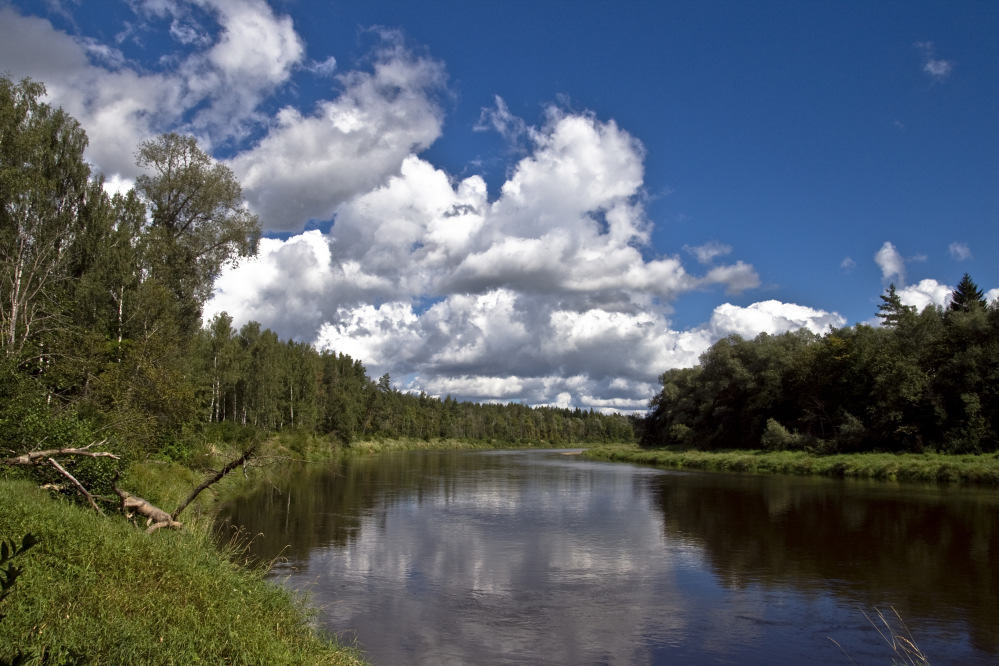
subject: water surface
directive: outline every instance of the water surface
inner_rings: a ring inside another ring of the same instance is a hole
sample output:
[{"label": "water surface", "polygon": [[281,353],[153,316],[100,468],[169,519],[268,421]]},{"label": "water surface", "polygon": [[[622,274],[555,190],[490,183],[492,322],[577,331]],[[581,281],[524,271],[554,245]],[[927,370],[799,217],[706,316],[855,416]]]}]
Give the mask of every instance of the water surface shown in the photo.
[{"label": "water surface", "polygon": [[933,664],[999,662],[999,581],[992,576],[991,555],[999,553],[999,495],[994,491],[809,478],[674,472],[617,463],[590,462],[562,451],[484,452],[408,452],[348,459],[337,470],[302,471],[287,488],[270,487],[233,507],[226,519],[254,533],[256,554],[267,560],[278,558],[272,574],[290,587],[307,591],[324,627],[359,645],[373,664],[660,664],[891,663],[891,653],[863,613],[896,608]]}]

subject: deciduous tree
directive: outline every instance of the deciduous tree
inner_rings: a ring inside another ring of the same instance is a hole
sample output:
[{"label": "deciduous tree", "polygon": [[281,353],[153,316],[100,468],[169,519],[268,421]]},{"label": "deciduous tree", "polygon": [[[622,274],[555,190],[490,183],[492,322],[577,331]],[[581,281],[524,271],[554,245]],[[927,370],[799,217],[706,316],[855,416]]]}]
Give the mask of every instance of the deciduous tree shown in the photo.
[{"label": "deciduous tree", "polygon": [[200,149],[193,137],[170,133],[141,144],[136,164],[150,171],[137,179],[137,189],[149,204],[152,222],[146,237],[146,259],[150,275],[167,286],[176,300],[180,317],[187,332],[192,333],[199,327],[202,306],[211,295],[214,282],[224,266],[256,254],[261,231],[259,219],[249,211],[243,198],[241,186],[230,168],[215,161]]}]

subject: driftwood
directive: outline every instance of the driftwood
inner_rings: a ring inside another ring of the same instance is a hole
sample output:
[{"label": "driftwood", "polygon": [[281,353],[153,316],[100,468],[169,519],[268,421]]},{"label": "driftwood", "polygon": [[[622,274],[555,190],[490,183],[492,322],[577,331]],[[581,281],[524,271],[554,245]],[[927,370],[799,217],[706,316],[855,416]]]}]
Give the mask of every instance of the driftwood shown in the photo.
[{"label": "driftwood", "polygon": [[182,527],[183,523],[174,520],[169,513],[157,507],[144,499],[121,490],[115,486],[115,491],[121,499],[121,506],[124,513],[131,518],[132,511],[146,517],[147,532],[153,532],[163,527],[178,529]]},{"label": "driftwood", "polygon": [[[135,513],[146,517],[147,532],[153,532],[164,527],[179,529],[184,525],[176,519],[179,515],[198,495],[239,466],[246,466],[256,449],[255,443],[238,458],[228,463],[219,471],[199,485],[171,514],[140,497],[119,489],[116,484],[120,474],[116,472],[111,485],[119,497],[122,511],[130,519]],[[36,466],[48,463],[67,479],[98,513],[105,515],[95,500],[111,501],[106,498],[96,497],[87,490],[74,476],[55,460],[54,456],[69,456],[108,457],[119,461],[119,456],[104,451],[89,451],[92,447],[104,444],[106,440],[80,448],[68,448],[29,452],[21,455],[3,459],[2,463],[11,466]]]}]

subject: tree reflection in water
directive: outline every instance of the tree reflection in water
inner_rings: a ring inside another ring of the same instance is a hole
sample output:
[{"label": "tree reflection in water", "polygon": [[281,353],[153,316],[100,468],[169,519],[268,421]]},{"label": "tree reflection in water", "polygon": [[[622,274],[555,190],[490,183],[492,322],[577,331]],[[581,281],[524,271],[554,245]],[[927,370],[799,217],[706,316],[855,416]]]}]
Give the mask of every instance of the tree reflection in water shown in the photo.
[{"label": "tree reflection in water", "polygon": [[303,469],[231,507],[225,520],[256,535],[252,551],[265,562],[282,555],[273,572],[292,587],[306,586],[328,629],[354,631],[374,663],[518,663],[541,660],[551,663],[849,663],[829,638],[841,643],[856,662],[890,663],[890,654],[861,612],[893,605],[907,621],[927,655],[990,664],[999,649],[996,584],[988,560],[995,551],[999,498],[994,492],[789,477],[669,472],[620,464],[588,462],[556,452],[411,452],[347,458],[335,469]]}]

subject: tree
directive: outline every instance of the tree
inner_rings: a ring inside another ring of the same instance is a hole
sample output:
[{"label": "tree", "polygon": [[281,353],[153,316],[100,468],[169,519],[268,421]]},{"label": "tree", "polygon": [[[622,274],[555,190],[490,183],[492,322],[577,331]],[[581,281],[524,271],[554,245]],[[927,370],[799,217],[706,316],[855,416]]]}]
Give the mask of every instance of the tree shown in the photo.
[{"label": "tree", "polygon": [[955,311],[966,311],[979,306],[983,308],[987,305],[983,292],[966,272],[957,287],[952,293],[952,299],[948,310]]},{"label": "tree", "polygon": [[78,213],[86,195],[90,170],[82,157],[88,140],[79,123],[61,109],[54,109],[39,100],[45,93],[45,86],[26,78],[16,84],[4,75],[0,80],[0,344],[8,355],[20,359],[30,343],[37,343],[45,332],[55,327],[59,319],[60,309],[56,296],[60,284],[67,279],[66,266],[70,248],[79,229]]},{"label": "tree", "polygon": [[886,294],[882,294],[880,297],[883,302],[878,306],[879,311],[876,316],[881,319],[885,326],[892,328],[898,328],[906,323],[915,313],[917,309],[913,306],[907,306],[902,304],[901,300],[896,291],[895,283],[891,283]]},{"label": "tree", "polygon": [[229,167],[216,162],[199,148],[193,137],[171,133],[143,143],[138,151],[137,164],[152,171],[137,178],[137,188],[150,205],[152,222],[146,238],[146,259],[150,275],[168,287],[176,301],[185,330],[191,334],[199,326],[203,303],[211,296],[213,284],[225,265],[237,263],[240,258],[256,256],[261,231],[259,219],[246,208],[240,185]]}]

